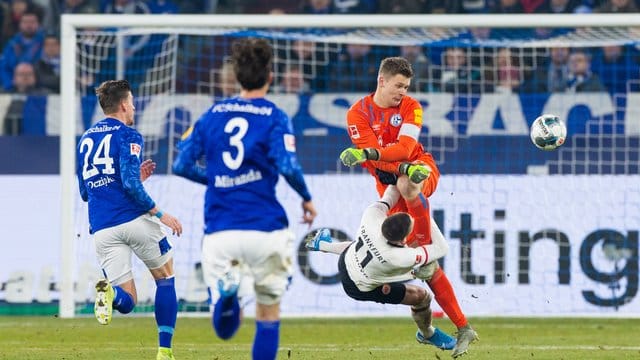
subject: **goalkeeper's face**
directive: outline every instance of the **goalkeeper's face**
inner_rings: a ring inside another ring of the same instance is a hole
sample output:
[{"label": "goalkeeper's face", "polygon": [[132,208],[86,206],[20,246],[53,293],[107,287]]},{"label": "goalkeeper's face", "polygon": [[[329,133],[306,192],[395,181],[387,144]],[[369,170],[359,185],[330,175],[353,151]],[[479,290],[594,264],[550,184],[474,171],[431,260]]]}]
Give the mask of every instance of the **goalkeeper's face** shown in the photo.
[{"label": "goalkeeper's face", "polygon": [[381,97],[384,104],[379,104],[385,107],[395,107],[399,105],[402,99],[406,95],[412,79],[400,74],[397,74],[392,76],[381,76],[379,80],[379,85],[378,89],[381,93]]}]

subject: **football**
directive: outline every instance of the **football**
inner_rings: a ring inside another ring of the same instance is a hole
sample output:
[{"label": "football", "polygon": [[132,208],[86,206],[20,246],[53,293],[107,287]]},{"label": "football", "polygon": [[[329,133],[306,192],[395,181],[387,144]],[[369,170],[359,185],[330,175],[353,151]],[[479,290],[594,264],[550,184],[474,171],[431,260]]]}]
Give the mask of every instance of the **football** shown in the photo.
[{"label": "football", "polygon": [[558,116],[550,114],[545,114],[538,117],[531,126],[530,135],[533,144],[540,149],[549,151],[555,149],[564,144],[567,133],[566,125],[560,120]]}]

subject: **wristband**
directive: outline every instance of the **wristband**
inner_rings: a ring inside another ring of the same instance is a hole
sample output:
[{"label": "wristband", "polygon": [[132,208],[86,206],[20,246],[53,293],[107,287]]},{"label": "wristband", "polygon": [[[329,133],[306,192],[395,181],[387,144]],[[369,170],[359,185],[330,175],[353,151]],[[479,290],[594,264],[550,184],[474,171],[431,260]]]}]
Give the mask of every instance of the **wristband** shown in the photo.
[{"label": "wristband", "polygon": [[155,216],[159,219],[162,218],[163,214],[163,212],[159,210],[153,215]]},{"label": "wristband", "polygon": [[378,150],[374,148],[364,148],[363,151],[364,155],[367,160],[379,160],[380,156],[380,154]]},{"label": "wristband", "polygon": [[406,162],[400,164],[398,169],[399,173],[404,175],[408,175],[408,171],[411,164]]}]

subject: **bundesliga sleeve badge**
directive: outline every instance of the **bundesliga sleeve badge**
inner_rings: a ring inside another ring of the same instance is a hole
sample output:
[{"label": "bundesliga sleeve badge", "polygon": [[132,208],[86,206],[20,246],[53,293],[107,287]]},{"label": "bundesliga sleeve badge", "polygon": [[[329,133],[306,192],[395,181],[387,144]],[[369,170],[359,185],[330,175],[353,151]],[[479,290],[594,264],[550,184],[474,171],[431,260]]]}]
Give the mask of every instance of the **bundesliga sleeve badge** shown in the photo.
[{"label": "bundesliga sleeve badge", "polygon": [[133,155],[137,156],[138,158],[140,157],[141,147],[139,144],[135,143],[130,143],[130,154]]}]

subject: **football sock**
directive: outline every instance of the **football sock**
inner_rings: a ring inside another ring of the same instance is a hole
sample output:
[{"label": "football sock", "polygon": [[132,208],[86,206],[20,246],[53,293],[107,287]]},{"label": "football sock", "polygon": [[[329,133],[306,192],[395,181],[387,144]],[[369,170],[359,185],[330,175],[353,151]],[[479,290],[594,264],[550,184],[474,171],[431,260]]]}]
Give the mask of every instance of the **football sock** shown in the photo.
[{"label": "football sock", "polygon": [[431,243],[431,225],[428,200],[421,194],[412,200],[406,200],[409,215],[410,214],[414,219],[414,228],[408,238],[413,242],[417,242],[417,246],[427,245],[427,244]]},{"label": "football sock", "polygon": [[430,338],[434,333],[435,329],[431,326],[432,320],[432,314],[429,303],[425,304],[420,304],[416,306],[412,306],[411,309],[412,317],[418,328],[425,338]]},{"label": "football sock", "polygon": [[428,283],[434,294],[436,300],[443,310],[458,329],[468,324],[468,322],[459,305],[452,286],[446,275],[441,268],[438,268],[431,279]]},{"label": "football sock", "polygon": [[279,331],[280,321],[256,321],[256,331],[252,351],[252,360],[272,360],[276,359],[279,342]]},{"label": "football sock", "polygon": [[329,242],[322,241],[320,242],[319,243],[319,250],[323,252],[333,253],[336,254],[340,255],[350,244],[351,246],[351,242],[347,241],[343,241]]},{"label": "football sock", "polygon": [[113,308],[117,310],[122,314],[126,314],[132,311],[135,306],[135,304],[131,295],[118,286],[113,286],[114,293]]},{"label": "football sock", "polygon": [[159,347],[171,348],[172,339],[176,323],[177,315],[178,305],[175,287],[175,279],[172,277],[170,278],[156,280],[155,311],[155,317],[158,328],[159,336]]},{"label": "football sock", "polygon": [[240,307],[237,292],[230,296],[226,297],[220,296],[214,307],[213,316],[212,320],[214,329],[218,337],[224,340],[230,339],[238,329],[240,325]]}]

